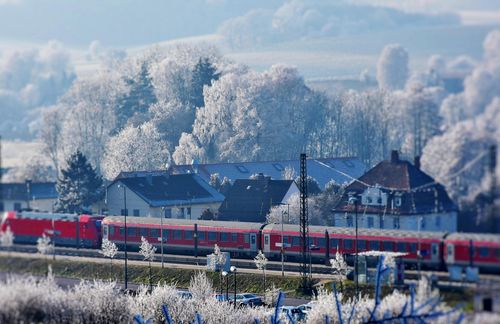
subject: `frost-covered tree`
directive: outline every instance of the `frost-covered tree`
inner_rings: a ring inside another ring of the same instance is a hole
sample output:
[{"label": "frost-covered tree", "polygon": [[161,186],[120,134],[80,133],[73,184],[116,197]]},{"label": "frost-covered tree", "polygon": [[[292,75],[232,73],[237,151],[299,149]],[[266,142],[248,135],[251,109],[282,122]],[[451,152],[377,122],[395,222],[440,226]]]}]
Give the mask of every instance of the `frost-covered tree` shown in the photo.
[{"label": "frost-covered tree", "polygon": [[[308,194],[313,196],[316,195],[320,194],[322,192],[320,186],[318,182],[315,178],[311,176],[307,176],[307,190]],[[300,189],[301,187],[301,180],[300,175],[299,177],[295,178],[295,182]]]},{"label": "frost-covered tree", "polygon": [[117,255],[118,249],[115,243],[110,241],[107,239],[103,239],[102,242],[101,247],[101,251],[100,249],[99,253],[106,257],[110,259],[110,269],[112,266],[112,262],[113,258]]},{"label": "frost-covered tree", "polygon": [[400,44],[391,44],[386,46],[385,46],[379,58],[377,65],[377,80],[380,88],[391,90],[404,89],[408,76],[408,52]]},{"label": "frost-covered tree", "polygon": [[0,232],[0,246],[6,249],[7,249],[8,254],[10,257],[10,252],[14,244],[14,238],[15,238],[14,234],[11,230],[10,226],[7,226],[6,230]]},{"label": "frost-covered tree", "polygon": [[66,213],[82,213],[86,211],[96,202],[100,200],[103,194],[103,183],[102,179],[79,150],[70,156],[67,161],[67,167],[61,170],[61,174],[57,182],[56,189],[58,193],[58,198],[56,204],[56,211]]},{"label": "frost-covered tree", "polygon": [[62,146],[62,141],[61,134],[63,126],[63,122],[64,118],[61,110],[56,107],[43,110],[42,116],[43,122],[43,126],[40,132],[40,138],[42,142],[43,148],[43,152],[48,156],[52,163],[54,169],[58,174],[59,168],[59,164],[61,156]]},{"label": "frost-covered tree", "polygon": [[349,268],[342,254],[337,250],[336,255],[335,253],[335,258],[329,260],[332,268],[332,273],[338,277],[340,281],[345,280],[345,279],[349,270]]},{"label": "frost-covered tree", "polygon": [[151,262],[154,261],[155,253],[157,249],[151,244],[147,241],[147,239],[142,236],[141,237],[141,244],[139,247],[139,252],[143,257],[145,261],[148,261],[149,271],[149,277],[150,291],[152,291],[152,273]]},{"label": "frost-covered tree", "polygon": [[263,273],[263,291],[266,292],[266,269],[268,261],[267,257],[262,252],[260,249],[257,255],[254,259],[254,263],[255,263],[257,269],[262,271]]},{"label": "frost-covered tree", "polygon": [[39,254],[45,255],[49,254],[53,252],[53,245],[50,238],[44,234],[39,238],[37,240],[37,250]]},{"label": "frost-covered tree", "polygon": [[108,179],[113,179],[122,171],[152,170],[165,168],[166,163],[170,163],[170,155],[166,148],[166,144],[161,138],[160,134],[150,121],[137,127],[130,125],[128,126],[115,136],[110,139],[106,148],[107,153],[103,161],[101,168],[104,176]]}]

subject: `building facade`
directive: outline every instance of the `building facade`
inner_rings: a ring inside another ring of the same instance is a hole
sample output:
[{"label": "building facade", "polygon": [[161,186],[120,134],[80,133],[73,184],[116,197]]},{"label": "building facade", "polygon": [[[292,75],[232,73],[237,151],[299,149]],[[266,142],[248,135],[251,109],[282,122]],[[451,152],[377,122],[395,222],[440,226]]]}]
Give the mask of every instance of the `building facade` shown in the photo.
[{"label": "building facade", "polygon": [[123,172],[107,187],[106,200],[107,212],[111,215],[125,215],[139,217],[157,217],[187,219],[199,219],[205,211],[216,213],[224,197],[196,174],[187,174],[171,175],[165,172]]},{"label": "building facade", "polygon": [[0,183],[0,211],[20,211],[29,209],[42,212],[53,212],[58,196],[55,182],[42,182],[40,183],[27,181],[23,183]]},{"label": "building facade", "polygon": [[355,227],[357,215],[358,227],[365,228],[397,229],[406,230],[441,231],[455,232],[457,228],[457,217],[458,211],[457,207],[449,197],[444,187],[422,171],[417,158],[414,164],[400,159],[397,151],[392,151],[391,160],[381,162],[347,187],[344,195],[334,210],[333,226]]}]

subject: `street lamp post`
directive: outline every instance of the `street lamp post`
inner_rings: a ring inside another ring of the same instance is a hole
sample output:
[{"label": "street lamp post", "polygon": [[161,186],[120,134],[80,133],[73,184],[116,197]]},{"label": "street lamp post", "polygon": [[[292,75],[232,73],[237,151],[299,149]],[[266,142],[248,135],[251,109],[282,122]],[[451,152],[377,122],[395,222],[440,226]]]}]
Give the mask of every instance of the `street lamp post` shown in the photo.
[{"label": "street lamp post", "polygon": [[355,192],[351,192],[350,194],[349,192],[349,204],[354,205],[355,209],[355,265],[354,263],[355,268],[354,272],[355,282],[356,300],[358,300],[359,290],[358,269],[358,208],[359,202]]},{"label": "street lamp post", "polygon": [[236,308],[236,297],[237,287],[236,283],[237,283],[236,279],[237,269],[235,266],[231,266],[230,269],[230,270],[233,274],[234,278],[234,301],[233,299],[234,304],[234,308]]},{"label": "street lamp post", "polygon": [[127,261],[128,263],[127,244],[127,219],[128,213],[126,199],[126,188],[123,184],[118,184],[118,188],[123,188],[124,211],[124,246],[125,266],[125,290],[129,289],[128,288],[128,266]]},{"label": "street lamp post", "polygon": [[225,279],[226,285],[225,296],[225,300],[228,301],[228,294],[229,282],[228,273],[227,271],[223,271],[222,274]]},{"label": "street lamp post", "polygon": [[418,235],[418,239],[417,258],[418,258],[417,263],[418,277],[420,280],[421,276],[421,261],[422,257],[421,252],[421,248],[420,231],[422,219],[422,217],[418,217],[417,220],[418,224],[417,225]]},{"label": "street lamp post", "polygon": [[161,260],[161,266],[163,270],[164,268],[164,251],[163,246],[164,242],[163,231],[163,220],[165,207],[163,207],[161,208],[162,212],[160,216],[160,238]]}]

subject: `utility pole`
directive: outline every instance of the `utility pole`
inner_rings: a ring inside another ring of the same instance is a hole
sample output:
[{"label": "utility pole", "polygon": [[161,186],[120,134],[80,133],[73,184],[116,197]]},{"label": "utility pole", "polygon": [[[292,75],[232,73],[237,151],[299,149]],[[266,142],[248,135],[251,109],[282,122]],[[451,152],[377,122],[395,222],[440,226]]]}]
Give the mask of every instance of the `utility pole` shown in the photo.
[{"label": "utility pole", "polygon": [[497,161],[496,157],[497,153],[497,145],[491,145],[489,151],[489,170],[491,182],[490,183],[490,201],[489,216],[491,227],[493,233],[497,233],[498,227],[498,223],[496,217],[495,207],[496,193],[496,169]]},{"label": "utility pole", "polygon": [[309,243],[308,211],[308,207],[307,200],[308,196],[307,179],[307,157],[305,153],[301,153],[300,156],[300,223],[301,245],[301,274],[302,280],[301,287],[306,294],[311,292],[309,273],[308,275],[308,263]]}]

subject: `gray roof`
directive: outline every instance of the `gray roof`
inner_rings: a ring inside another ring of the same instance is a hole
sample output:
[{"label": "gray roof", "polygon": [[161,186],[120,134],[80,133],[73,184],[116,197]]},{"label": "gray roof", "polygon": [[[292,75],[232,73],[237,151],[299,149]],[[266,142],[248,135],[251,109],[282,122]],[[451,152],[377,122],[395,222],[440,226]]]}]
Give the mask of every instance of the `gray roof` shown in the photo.
[{"label": "gray roof", "polygon": [[495,234],[473,233],[468,233],[459,232],[455,233],[452,233],[446,237],[448,238],[446,239],[453,240],[468,240],[493,243],[500,243],[500,236],[499,234]]},{"label": "gray roof", "polygon": [[[282,172],[287,167],[292,167],[298,176],[300,172],[300,160],[279,160],[275,161],[251,162],[220,163],[206,164],[178,165],[171,166],[172,173],[197,173],[208,182],[211,174],[219,173],[221,179],[225,177],[229,178],[232,182],[237,179],[248,179],[251,175],[259,173],[269,176],[276,180],[282,179]],[[332,179],[339,184],[347,183],[351,183],[351,179],[343,174],[347,174],[354,178],[358,178],[363,175],[366,169],[366,165],[357,158],[345,157],[347,158],[331,158],[307,159],[307,167],[308,175],[316,179],[320,185],[321,189]]]},{"label": "gray roof", "polygon": [[218,203],[224,201],[224,196],[218,192],[200,177],[195,174],[185,174],[171,175],[166,172],[148,172],[122,172],[109,186],[113,185],[119,181],[153,207],[172,206],[176,206],[184,204],[193,204]]},{"label": "gray roof", "polygon": [[[221,229],[226,228],[236,228],[249,230],[252,229],[258,230],[264,225],[260,223],[240,222],[213,221],[211,220],[199,220],[177,219],[170,218],[161,220],[161,218],[149,217],[136,217],[128,216],[127,219],[127,226],[142,225],[160,225],[163,221],[163,225],[194,226],[194,224],[198,224],[198,226],[216,227]],[[104,224],[111,222],[123,223],[125,216],[109,216],[103,219]]]},{"label": "gray roof", "polygon": [[[374,229],[358,228],[358,235],[378,236],[393,237],[404,238],[408,237],[413,238],[419,235],[421,238],[434,239],[442,239],[446,234],[446,232],[432,232],[420,231],[420,233],[412,231],[381,229]],[[330,236],[336,234],[351,235],[355,236],[355,228],[346,227],[309,226],[309,232],[312,233],[324,234],[326,229]],[[267,224],[264,230],[281,231],[281,224],[279,223]],[[283,226],[284,231],[299,231],[299,225],[285,224]]]},{"label": "gray roof", "polygon": [[[22,183],[0,183],[0,189],[1,195],[0,199],[5,200],[19,200],[24,201],[28,200],[27,182]],[[58,194],[56,188],[56,182],[31,182],[30,185],[30,195],[29,200],[50,199],[54,199],[58,198]]]}]

